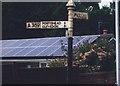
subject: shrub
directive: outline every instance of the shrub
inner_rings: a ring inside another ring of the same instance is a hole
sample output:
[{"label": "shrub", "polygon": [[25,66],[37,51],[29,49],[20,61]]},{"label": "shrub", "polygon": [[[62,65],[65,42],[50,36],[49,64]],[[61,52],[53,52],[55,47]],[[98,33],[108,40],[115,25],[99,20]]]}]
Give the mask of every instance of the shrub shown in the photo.
[{"label": "shrub", "polygon": [[[82,45],[77,45],[79,46],[74,47],[73,52],[73,66],[76,66],[80,68],[81,70],[81,72],[91,72],[106,71],[111,71],[115,70],[115,44],[114,42],[110,42],[108,38],[100,37],[95,43],[89,44],[88,40],[83,43]],[[66,58],[61,60],[59,59],[56,60],[56,59],[50,62],[49,66],[52,67],[62,67],[67,66],[66,63],[67,63],[67,59]],[[65,49],[65,45],[64,47],[63,43],[61,43],[63,52],[65,52],[65,56],[67,57],[67,49]]]}]

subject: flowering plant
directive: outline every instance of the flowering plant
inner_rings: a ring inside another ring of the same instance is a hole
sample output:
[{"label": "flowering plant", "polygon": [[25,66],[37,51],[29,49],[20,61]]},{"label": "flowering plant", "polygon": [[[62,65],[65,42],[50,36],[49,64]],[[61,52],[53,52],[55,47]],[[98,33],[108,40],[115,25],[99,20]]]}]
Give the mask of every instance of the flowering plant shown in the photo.
[{"label": "flowering plant", "polygon": [[[95,42],[91,44],[88,41],[90,40],[84,41],[82,45],[77,45],[79,46],[74,47],[73,52],[73,66],[76,66],[80,68],[81,70],[81,72],[91,72],[106,71],[110,71],[115,70],[115,45],[114,41],[108,41],[110,40],[109,38],[101,37],[97,39],[96,42]],[[50,65],[55,65],[50,67],[62,67],[67,66],[67,58],[65,58],[61,60],[60,59],[56,61],[51,62],[53,61],[51,61]],[[61,43],[62,47],[61,47],[64,52],[65,52],[65,56],[67,57],[67,50],[63,44],[61,41]]]},{"label": "flowering plant", "polygon": [[105,38],[101,37],[103,38],[99,38],[95,43],[91,44],[89,44],[88,41],[84,42],[83,45],[80,45],[75,48],[74,47],[73,54],[73,66],[77,66],[81,68],[82,70],[84,67],[84,70],[86,67],[87,71],[85,69],[85,73],[86,72],[90,72],[103,71],[110,71],[115,70],[115,44],[114,42],[110,42],[109,39]]}]

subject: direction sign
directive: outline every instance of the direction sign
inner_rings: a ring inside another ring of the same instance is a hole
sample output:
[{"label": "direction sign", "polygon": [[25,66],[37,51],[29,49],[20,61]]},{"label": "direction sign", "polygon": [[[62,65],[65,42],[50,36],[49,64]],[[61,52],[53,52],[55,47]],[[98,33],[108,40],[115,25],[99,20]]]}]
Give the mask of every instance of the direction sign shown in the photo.
[{"label": "direction sign", "polygon": [[27,22],[26,24],[26,28],[30,29],[35,28],[48,29],[62,28],[68,28],[68,21],[43,21],[39,22]]},{"label": "direction sign", "polygon": [[27,29],[36,28],[41,28],[41,22],[28,22],[27,21],[26,26]]},{"label": "direction sign", "polygon": [[80,19],[84,19],[88,20],[88,13],[82,12],[74,12],[73,14],[73,18]]}]

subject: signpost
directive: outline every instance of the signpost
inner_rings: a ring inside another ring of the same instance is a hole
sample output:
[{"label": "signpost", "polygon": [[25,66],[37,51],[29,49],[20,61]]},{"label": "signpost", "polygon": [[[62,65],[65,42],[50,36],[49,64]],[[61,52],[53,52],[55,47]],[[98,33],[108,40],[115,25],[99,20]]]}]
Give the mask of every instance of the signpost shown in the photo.
[{"label": "signpost", "polygon": [[84,19],[88,20],[88,13],[82,12],[74,12],[73,18],[74,17],[76,19]]},{"label": "signpost", "polygon": [[67,84],[72,84],[72,70],[73,72],[72,67],[73,55],[73,51],[72,47],[73,43],[73,13],[75,12],[73,12],[75,5],[73,1],[74,0],[69,0],[67,4],[66,5],[68,12],[68,55],[67,64],[68,62],[67,69]]},{"label": "signpost", "polygon": [[37,28],[41,28],[41,22],[27,22],[26,24],[26,28],[29,29]]},{"label": "signpost", "polygon": [[82,12],[78,12],[74,11],[76,12],[73,11],[75,6],[74,2],[72,1],[74,0],[68,0],[68,3],[66,5],[68,12],[68,21],[48,21],[34,22],[27,22],[26,24],[26,28],[29,29],[39,29],[37,28],[44,29],[51,29],[64,28],[68,28],[68,60],[67,64],[68,62],[67,71],[67,84],[72,84],[72,80],[73,82],[72,77],[72,67],[73,55],[73,51],[72,47],[73,43],[73,21],[74,17],[76,19],[86,19],[87,21],[88,17],[88,13]]},{"label": "signpost", "polygon": [[26,24],[26,28],[31,29],[36,28],[45,29],[49,29],[53,28],[51,29],[60,28],[68,28],[68,22],[66,21],[43,21],[39,22],[27,22]]}]

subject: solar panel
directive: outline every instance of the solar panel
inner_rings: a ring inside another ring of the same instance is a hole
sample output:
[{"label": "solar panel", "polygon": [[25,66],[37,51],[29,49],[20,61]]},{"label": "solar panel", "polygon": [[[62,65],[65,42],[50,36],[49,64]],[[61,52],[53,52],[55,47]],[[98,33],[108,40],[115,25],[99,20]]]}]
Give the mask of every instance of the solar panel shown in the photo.
[{"label": "solar panel", "polygon": [[25,56],[25,54],[29,52],[35,48],[24,48],[24,49],[14,54],[14,56]]},{"label": "solar panel", "polygon": [[[8,47],[18,47],[22,44],[26,42],[28,40],[19,40],[17,41],[13,44]],[[9,42],[8,41],[8,43],[9,43]],[[3,47],[4,47],[4,46],[3,45]]]},{"label": "solar panel", "polygon": [[89,41],[89,43],[90,43],[94,42],[97,38],[97,36],[92,36]]},{"label": "solar panel", "polygon": [[43,46],[47,46],[52,45],[58,41],[60,40],[58,38],[55,38],[51,39],[46,42],[40,45]]},{"label": "solar panel", "polygon": [[11,48],[11,50],[9,50],[5,55],[3,52],[4,56],[15,56],[13,55],[19,52],[25,48]]},{"label": "solar panel", "polygon": [[2,49],[0,49],[0,56],[2,56]]},{"label": "solar panel", "polygon": [[44,43],[48,41],[49,40],[51,39],[39,39],[37,40],[33,43],[28,46],[39,46]]},{"label": "solar panel", "polygon": [[28,47],[29,45],[34,43],[35,42],[37,41],[35,40],[27,40],[27,41],[23,43],[20,45],[18,46],[21,47]]},{"label": "solar panel", "polygon": [[2,41],[0,39],[0,50],[2,46]]},{"label": "solar panel", "polygon": [[60,38],[59,40],[55,42],[52,46],[61,46],[63,44],[61,43],[66,44],[67,44],[67,38]]},{"label": "solar panel", "polygon": [[3,41],[2,42],[2,47],[6,47],[10,45],[12,42],[11,43],[7,40]]},{"label": "solar panel", "polygon": [[54,52],[52,52],[50,56],[63,56],[64,54],[64,53],[61,48],[56,49]]},{"label": "solar panel", "polygon": [[79,41],[83,39],[85,37],[77,37],[79,36],[73,38],[73,45],[76,45]]},{"label": "solar panel", "polygon": [[59,48],[57,47],[47,47],[47,48],[35,56],[50,56],[52,52],[53,52],[57,49]]},{"label": "solar panel", "polygon": [[2,52],[3,57],[4,56],[9,52],[13,50],[15,48],[10,49],[12,48],[6,48],[4,49],[3,47]]},{"label": "solar panel", "polygon": [[97,39],[99,35],[93,35],[91,36],[82,36],[79,42],[76,43],[75,46],[80,45],[84,44],[82,43],[88,41],[88,43],[92,43],[93,42]]},{"label": "solar panel", "polygon": [[[0,42],[2,45],[2,49],[0,49],[0,56],[5,57],[24,57],[28,56],[27,57],[31,56],[35,57],[33,56],[63,56],[65,52],[64,51],[62,47],[63,44],[65,50],[66,49],[67,51],[68,47],[68,38],[66,37],[52,37],[50,38],[42,38],[26,39],[8,40],[4,40],[0,41]],[[74,36],[73,39],[73,48],[78,45],[83,44],[84,41],[88,40],[89,43],[91,43],[95,41],[98,37],[100,35],[89,35],[87,36]]]},{"label": "solar panel", "polygon": [[48,47],[37,47],[25,54],[25,56],[35,56]]}]

